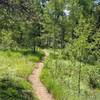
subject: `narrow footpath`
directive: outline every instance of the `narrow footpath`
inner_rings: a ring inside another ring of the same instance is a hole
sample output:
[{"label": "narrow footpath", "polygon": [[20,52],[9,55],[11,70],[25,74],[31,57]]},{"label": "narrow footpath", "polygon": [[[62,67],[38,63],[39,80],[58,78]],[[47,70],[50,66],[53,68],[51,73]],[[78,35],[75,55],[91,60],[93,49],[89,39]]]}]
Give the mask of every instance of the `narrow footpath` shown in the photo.
[{"label": "narrow footpath", "polygon": [[48,54],[45,50],[44,53],[45,51],[45,56],[43,60],[42,61],[35,64],[35,67],[33,73],[29,76],[29,80],[31,83],[34,91],[36,95],[39,99],[40,100],[54,100],[53,96],[51,96],[53,95],[49,93],[47,89],[40,80],[40,75],[44,65],[43,62],[48,56]]}]

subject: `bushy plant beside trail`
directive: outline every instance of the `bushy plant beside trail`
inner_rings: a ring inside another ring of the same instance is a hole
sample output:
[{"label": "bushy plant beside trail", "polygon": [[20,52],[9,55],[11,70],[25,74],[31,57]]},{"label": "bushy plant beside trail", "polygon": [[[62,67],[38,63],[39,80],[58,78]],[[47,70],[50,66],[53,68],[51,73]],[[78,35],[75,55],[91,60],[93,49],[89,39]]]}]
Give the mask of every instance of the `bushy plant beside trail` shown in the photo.
[{"label": "bushy plant beside trail", "polygon": [[12,79],[10,76],[2,76],[2,78],[0,78],[0,100],[35,100],[35,98],[32,92],[32,90],[31,86],[25,79],[14,76],[13,77]]},{"label": "bushy plant beside trail", "polygon": [[[64,57],[64,56],[60,50],[56,50],[55,54],[54,54],[51,52],[48,58],[45,62],[45,65],[43,71],[41,75],[41,80],[48,89],[48,91],[54,94],[56,100],[99,100],[100,96],[100,67],[99,69],[100,64],[99,63],[94,65],[88,64],[86,64],[82,62],[76,61],[78,60],[70,59],[70,60]],[[81,65],[80,82],[80,96],[79,93],[79,68]]]}]

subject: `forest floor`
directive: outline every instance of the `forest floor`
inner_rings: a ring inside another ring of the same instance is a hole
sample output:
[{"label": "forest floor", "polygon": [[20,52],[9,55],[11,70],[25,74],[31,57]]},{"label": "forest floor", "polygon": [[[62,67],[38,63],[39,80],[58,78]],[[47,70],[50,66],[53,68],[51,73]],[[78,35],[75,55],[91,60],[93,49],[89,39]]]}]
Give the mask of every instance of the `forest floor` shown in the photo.
[{"label": "forest floor", "polygon": [[40,80],[40,75],[42,71],[44,63],[43,65],[43,62],[48,56],[49,55],[46,50],[44,50],[45,53],[45,57],[42,59],[43,60],[35,64],[35,68],[31,75],[29,76],[29,80],[31,83],[34,91],[36,95],[39,99],[40,100],[54,100],[53,96],[51,96],[53,95],[49,93],[47,89],[42,83]]}]

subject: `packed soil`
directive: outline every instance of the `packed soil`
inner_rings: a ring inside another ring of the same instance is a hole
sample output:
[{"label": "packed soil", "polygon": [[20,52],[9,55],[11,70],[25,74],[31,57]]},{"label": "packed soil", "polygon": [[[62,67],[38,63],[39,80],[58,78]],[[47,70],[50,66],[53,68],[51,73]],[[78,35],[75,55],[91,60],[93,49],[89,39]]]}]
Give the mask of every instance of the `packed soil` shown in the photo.
[{"label": "packed soil", "polygon": [[31,82],[33,89],[36,95],[39,99],[40,100],[54,100],[53,96],[51,96],[53,95],[49,93],[47,89],[40,80],[40,75],[44,65],[43,61],[48,57],[48,55],[47,51],[43,51],[45,52],[45,56],[42,61],[39,62],[35,64],[35,67],[32,73],[29,77],[29,81]]}]

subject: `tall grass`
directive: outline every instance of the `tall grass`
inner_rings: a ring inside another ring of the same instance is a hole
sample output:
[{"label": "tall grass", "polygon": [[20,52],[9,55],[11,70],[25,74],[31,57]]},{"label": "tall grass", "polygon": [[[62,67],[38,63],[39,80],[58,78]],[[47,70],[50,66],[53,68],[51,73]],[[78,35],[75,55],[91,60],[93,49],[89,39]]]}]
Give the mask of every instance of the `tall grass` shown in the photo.
[{"label": "tall grass", "polygon": [[[100,74],[99,65],[92,65],[81,63],[82,64],[81,73],[80,90],[80,97],[78,94],[78,82],[79,74],[78,76],[79,70],[80,62],[75,60],[70,60],[63,58],[59,51],[57,51],[55,55],[55,60],[54,58],[54,54],[50,53],[50,55],[46,61],[45,60],[45,65],[43,71],[41,75],[41,80],[48,89],[48,91],[52,93],[54,96],[56,100],[99,100],[100,96]],[[90,83],[90,75],[93,80],[91,80],[95,83]],[[97,86],[94,89],[92,86],[90,86],[94,84]]]},{"label": "tall grass", "polygon": [[32,88],[29,82],[28,81],[28,76],[32,73],[34,64],[40,60],[43,56],[44,54],[40,50],[33,54],[30,50],[27,50],[23,49],[25,50],[15,51],[0,51],[0,100],[34,100],[36,99],[32,92]]}]

